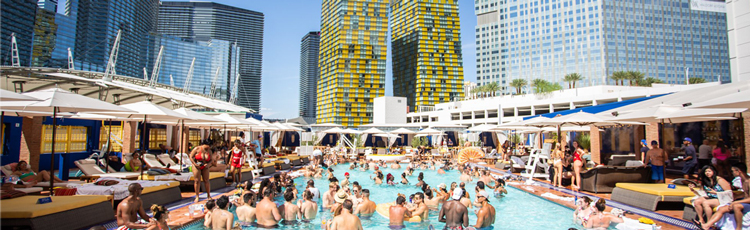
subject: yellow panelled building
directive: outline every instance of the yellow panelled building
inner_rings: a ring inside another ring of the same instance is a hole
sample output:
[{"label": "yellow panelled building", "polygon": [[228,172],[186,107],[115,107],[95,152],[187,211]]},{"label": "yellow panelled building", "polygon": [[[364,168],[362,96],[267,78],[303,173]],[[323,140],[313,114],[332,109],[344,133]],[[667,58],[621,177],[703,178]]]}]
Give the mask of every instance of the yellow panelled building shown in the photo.
[{"label": "yellow panelled building", "polygon": [[390,4],[391,47],[393,71],[394,96],[406,97],[410,111],[416,111],[418,106],[429,106],[439,103],[447,102],[464,97],[463,86],[463,75],[458,0],[392,0]]},{"label": "yellow panelled building", "polygon": [[372,123],[373,105],[373,99],[385,95],[385,79],[387,47],[388,17],[389,0],[323,0],[322,9],[319,61],[320,78],[317,86],[316,117],[317,123],[335,123],[350,127]]}]

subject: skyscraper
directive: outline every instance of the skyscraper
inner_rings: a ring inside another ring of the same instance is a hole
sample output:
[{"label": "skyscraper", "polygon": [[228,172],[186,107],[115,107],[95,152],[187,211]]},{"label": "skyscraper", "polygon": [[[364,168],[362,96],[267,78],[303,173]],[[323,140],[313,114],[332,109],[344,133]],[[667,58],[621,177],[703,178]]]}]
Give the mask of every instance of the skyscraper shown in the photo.
[{"label": "skyscraper", "polygon": [[320,37],[320,32],[309,32],[301,39],[300,64],[300,93],[299,112],[301,117],[306,118],[315,118],[316,110],[315,106],[316,98],[317,83],[319,76],[318,65],[318,61]]},{"label": "skyscraper", "polygon": [[[240,77],[236,104],[259,111],[260,107],[262,54],[264,17],[263,13],[211,2],[181,2],[163,1],[159,10],[158,32],[162,34],[191,39],[197,41],[207,41],[212,38],[236,43],[240,48],[240,60],[239,71]],[[238,73],[230,73],[232,77]],[[233,77],[227,81],[233,81]]]},{"label": "skyscraper", "polygon": [[111,49],[118,32],[121,31],[121,37],[116,65],[116,74],[139,78],[143,75],[143,68],[147,66],[146,46],[147,36],[156,30],[159,2],[158,0],[128,0],[108,1],[86,0],[66,0],[66,12],[75,12],[76,23],[75,53],[76,69],[105,72]]},{"label": "skyscraper", "polygon": [[55,47],[56,43],[57,24],[55,22],[56,11],[52,11],[57,7],[52,6],[52,2],[45,2],[42,5],[40,1],[39,7],[36,12],[36,15],[34,27],[34,33],[32,53],[32,59],[31,66],[40,67],[46,67],[51,65],[52,53]]},{"label": "skyscraper", "polygon": [[747,25],[747,21],[750,16],[750,7],[748,7],[748,1],[736,0],[726,0],[727,22],[727,31],[729,39],[730,59],[732,82],[745,81],[750,80],[750,52],[747,51],[750,49],[750,26],[742,26],[743,22]]},{"label": "skyscraper", "polygon": [[154,34],[149,36],[148,58],[149,57],[147,70],[149,75],[152,74],[153,66],[158,55],[160,48],[164,47],[157,82],[168,85],[174,83],[175,87],[183,88],[189,74],[191,63],[194,67],[188,89],[190,91],[210,96],[213,84],[216,88],[213,96],[216,98],[227,99],[231,87],[230,83],[234,83],[235,76],[230,76],[230,73],[238,73],[237,57],[239,48],[231,42],[215,39],[207,41],[193,41],[189,39],[165,35]]},{"label": "skyscraper", "polygon": [[36,0],[2,0],[0,8],[0,65],[12,65],[11,44],[11,35],[15,33],[19,55],[19,61],[21,66],[29,66],[31,62],[32,48],[37,2]]},{"label": "skyscraper", "polygon": [[616,71],[639,71],[668,83],[683,84],[688,77],[701,77],[713,82],[718,78],[728,82],[729,75],[726,31],[726,13],[692,9],[690,0],[619,1],[615,0],[569,1],[524,1],[480,0],[475,2],[475,9],[478,19],[476,30],[477,68],[477,82],[483,85],[492,82],[499,82],[505,93],[516,91],[508,84],[514,79],[542,79],[553,82],[562,83],[563,76],[570,73],[580,73],[585,79],[577,85],[585,86],[605,84],[612,81],[606,78]]},{"label": "skyscraper", "polygon": [[457,0],[434,1],[424,0],[404,0],[391,2],[391,13],[390,17],[392,48],[394,96],[406,97],[410,111],[417,111],[418,106],[430,106],[436,104],[460,99],[464,97],[462,59],[460,33],[460,26]]},{"label": "skyscraper", "polygon": [[319,60],[320,76],[317,86],[317,94],[316,111],[317,123],[335,123],[347,126],[356,126],[372,123],[373,99],[384,95],[385,81],[386,51],[387,47],[386,39],[388,28],[388,0],[323,0],[322,7],[320,50]]}]

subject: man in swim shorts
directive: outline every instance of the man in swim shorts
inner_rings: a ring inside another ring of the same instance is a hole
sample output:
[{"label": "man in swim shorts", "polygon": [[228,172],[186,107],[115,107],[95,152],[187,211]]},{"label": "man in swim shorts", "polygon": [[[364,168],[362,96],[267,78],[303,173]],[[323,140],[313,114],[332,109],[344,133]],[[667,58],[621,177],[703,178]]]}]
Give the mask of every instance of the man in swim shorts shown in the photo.
[{"label": "man in swim shorts", "polygon": [[489,200],[489,195],[486,191],[482,190],[483,191],[479,191],[476,197],[477,202],[481,204],[481,208],[477,211],[477,222],[474,226],[477,230],[488,229],[492,228],[495,221],[495,208],[489,203],[488,198]]},{"label": "man in swim shorts", "polygon": [[651,142],[652,147],[647,153],[647,158],[645,163],[651,165],[652,169],[651,179],[655,181],[655,183],[664,183],[664,166],[665,162],[668,158],[667,154],[663,149],[659,148],[659,143],[655,140]]},{"label": "man in swim shorts", "polygon": [[363,218],[369,219],[373,214],[376,210],[377,205],[372,201],[369,199],[370,193],[371,192],[367,189],[363,189],[362,192],[362,201],[357,207],[353,214],[358,215]]},{"label": "man in swim shorts", "polygon": [[249,223],[255,222],[256,218],[255,197],[253,194],[249,193],[245,193],[243,196],[244,204],[236,208],[236,213],[238,217],[239,220],[242,221]]},{"label": "man in swim shorts", "polygon": [[[143,188],[139,183],[133,183],[128,186],[128,189],[130,195],[124,199],[118,204],[116,212],[116,220],[119,227],[118,230],[133,229],[144,229],[156,224],[156,222],[151,222],[149,217],[144,210],[142,206],[143,204],[140,198]],[[138,215],[143,219],[145,223],[139,223],[138,220]]]},{"label": "man in swim shorts", "polygon": [[263,199],[258,203],[256,207],[256,211],[257,223],[258,227],[269,228],[273,228],[278,227],[278,223],[282,217],[276,205],[273,200],[274,194],[271,189],[263,189]]},{"label": "man in swim shorts", "polygon": [[446,224],[444,229],[449,230],[455,230],[462,229],[468,226],[469,222],[468,215],[468,211],[467,207],[458,201],[462,198],[463,190],[460,188],[455,188],[452,195],[451,200],[445,202],[442,207],[439,213],[438,218],[440,222],[445,222]]},{"label": "man in swim shorts", "polygon": [[356,216],[352,214],[352,208],[353,204],[351,200],[344,200],[342,206],[340,214],[334,217],[331,221],[329,230],[362,230],[363,228],[360,219]]},{"label": "man in swim shorts", "polygon": [[389,227],[392,229],[403,229],[405,226],[403,222],[405,218],[411,218],[411,213],[404,205],[406,198],[403,196],[399,195],[396,200],[396,204],[391,206],[389,209]]}]

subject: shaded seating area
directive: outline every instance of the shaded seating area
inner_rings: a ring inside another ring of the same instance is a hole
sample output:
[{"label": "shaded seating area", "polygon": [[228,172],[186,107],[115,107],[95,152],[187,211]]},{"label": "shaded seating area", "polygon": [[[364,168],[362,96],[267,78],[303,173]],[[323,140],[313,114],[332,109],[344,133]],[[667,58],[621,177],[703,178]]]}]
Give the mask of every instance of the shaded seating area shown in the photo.
[{"label": "shaded seating area", "polygon": [[651,172],[650,167],[637,167],[615,166],[604,166],[602,167],[596,167],[588,170],[581,173],[581,190],[597,193],[611,193],[618,183],[648,183],[649,181]]},{"label": "shaded seating area", "polygon": [[49,196],[26,196],[3,200],[3,206],[0,212],[0,216],[2,220],[0,225],[4,229],[79,229],[115,219],[115,215],[112,204],[112,196],[96,195],[90,196],[51,196],[52,202],[44,204],[37,204],[37,199]]},{"label": "shaded seating area", "polygon": [[659,204],[672,205],[679,205],[684,202],[684,198],[694,196],[694,193],[690,191],[688,187],[683,185],[676,185],[675,189],[668,188],[668,184],[633,183],[617,183],[615,188],[612,190],[611,200],[632,206],[652,211],[656,211]]}]

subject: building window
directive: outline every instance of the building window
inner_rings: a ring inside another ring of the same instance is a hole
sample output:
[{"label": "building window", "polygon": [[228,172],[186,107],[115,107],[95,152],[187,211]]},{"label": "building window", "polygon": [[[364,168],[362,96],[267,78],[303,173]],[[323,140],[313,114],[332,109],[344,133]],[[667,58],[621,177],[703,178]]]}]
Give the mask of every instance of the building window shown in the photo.
[{"label": "building window", "polygon": [[[87,137],[87,127],[83,126],[58,126],[56,132],[55,149],[55,153],[61,153],[82,152],[86,151]],[[52,149],[52,133],[53,125],[44,125],[42,137],[42,153],[51,153]]]},{"label": "building window", "polygon": [[104,125],[100,128],[99,149],[103,149],[104,144],[106,144],[108,137],[111,132],[110,151],[113,152],[122,152],[122,133],[123,129],[122,128],[122,124],[118,125],[112,125],[110,130],[110,125]]}]

